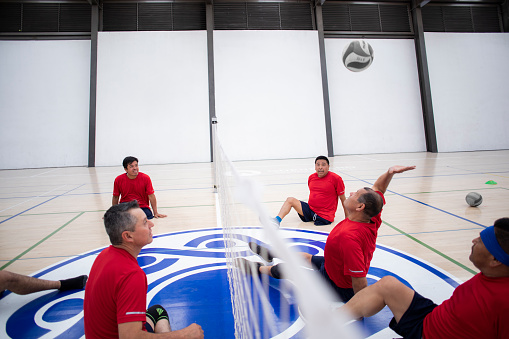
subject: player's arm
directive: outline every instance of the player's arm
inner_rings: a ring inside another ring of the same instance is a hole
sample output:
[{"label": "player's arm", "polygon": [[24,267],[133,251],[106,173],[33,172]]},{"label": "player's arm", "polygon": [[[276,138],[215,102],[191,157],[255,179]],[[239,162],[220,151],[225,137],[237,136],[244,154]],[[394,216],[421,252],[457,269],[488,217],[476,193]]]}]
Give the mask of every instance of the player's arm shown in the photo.
[{"label": "player's arm", "polygon": [[155,218],[163,218],[168,216],[166,215],[157,213],[157,200],[154,193],[150,195],[148,195],[148,198],[152,207],[153,213]]},{"label": "player's arm", "polygon": [[344,201],[346,200],[345,194],[343,194],[339,196],[339,198],[341,202],[344,212],[345,218],[349,217],[348,216],[347,213],[347,211],[344,205]]},{"label": "player's arm", "polygon": [[117,205],[119,202],[120,197],[118,196],[114,196],[113,194],[112,201],[112,206],[115,205]]},{"label": "player's arm", "polygon": [[204,338],[203,330],[200,326],[194,323],[187,327],[183,329],[175,331],[163,333],[150,333],[142,330],[142,322],[129,322],[125,323],[118,324],[119,339],[129,339],[133,338],[138,339],[162,338],[175,339],[200,339]]},{"label": "player's arm", "polygon": [[357,293],[364,288],[368,286],[367,279],[366,277],[353,277],[353,276],[351,277],[352,281],[352,287],[354,291],[355,295]]},{"label": "player's arm", "polygon": [[373,190],[381,192],[384,195],[395,173],[402,173],[416,168],[416,166],[402,166],[396,165],[398,166],[393,166],[386,172],[379,177],[373,186]]},{"label": "player's arm", "polygon": [[119,204],[120,197],[121,193],[120,188],[119,177],[117,177],[114,182],[113,193],[112,202],[112,206]]}]

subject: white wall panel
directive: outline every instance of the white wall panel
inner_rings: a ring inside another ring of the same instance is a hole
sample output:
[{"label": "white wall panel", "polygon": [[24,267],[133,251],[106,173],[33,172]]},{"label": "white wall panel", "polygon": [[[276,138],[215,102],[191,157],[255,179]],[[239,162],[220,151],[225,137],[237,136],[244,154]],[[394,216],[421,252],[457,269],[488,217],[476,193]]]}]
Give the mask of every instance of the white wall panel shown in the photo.
[{"label": "white wall panel", "polygon": [[413,40],[400,39],[396,40],[378,39],[368,40],[374,51],[374,61],[368,69],[360,72],[349,71],[342,63],[342,54],[344,47],[353,39],[325,39],[334,150],[335,155],[348,154],[385,153],[400,152],[417,152],[426,150],[415,49]]},{"label": "white wall panel", "polygon": [[0,41],[0,159],[1,157],[0,169],[82,166],[86,165],[88,160],[88,131],[90,76],[90,41],[78,40],[80,41]]},{"label": "white wall panel", "polygon": [[507,84],[509,77],[509,35],[498,33],[425,33],[432,97],[439,152],[509,149],[509,90]]},{"label": "white wall panel", "polygon": [[317,31],[214,31],[214,40],[216,112],[218,120],[218,128],[224,149],[232,160],[246,160],[313,157],[322,154],[327,154],[324,113]]},{"label": "white wall panel", "polygon": [[210,161],[207,48],[206,31],[194,31],[192,32],[100,32],[98,39],[97,127],[97,140],[96,165],[119,165],[125,156],[134,155],[140,159],[140,163],[149,164],[198,162]]}]

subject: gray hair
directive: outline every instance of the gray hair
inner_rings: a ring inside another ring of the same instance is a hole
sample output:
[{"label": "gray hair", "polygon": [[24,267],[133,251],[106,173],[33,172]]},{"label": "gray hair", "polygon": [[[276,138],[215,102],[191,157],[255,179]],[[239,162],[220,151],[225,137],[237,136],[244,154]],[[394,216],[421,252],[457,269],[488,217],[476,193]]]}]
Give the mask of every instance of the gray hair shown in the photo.
[{"label": "gray hair", "polygon": [[139,203],[135,200],[132,201],[111,206],[104,215],[104,223],[106,231],[110,239],[112,245],[122,245],[122,233],[125,231],[134,231],[135,226],[137,222],[137,218],[128,211],[134,209],[139,208]]}]

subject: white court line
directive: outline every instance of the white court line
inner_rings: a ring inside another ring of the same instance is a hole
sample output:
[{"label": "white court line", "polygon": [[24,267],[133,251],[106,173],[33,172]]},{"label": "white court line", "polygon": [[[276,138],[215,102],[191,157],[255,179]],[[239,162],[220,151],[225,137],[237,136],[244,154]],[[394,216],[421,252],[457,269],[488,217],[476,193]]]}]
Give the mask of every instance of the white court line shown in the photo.
[{"label": "white court line", "polygon": [[41,173],[31,176],[30,176],[31,178],[35,177],[51,172],[61,169],[59,168],[54,168],[54,169]]},{"label": "white court line", "polygon": [[371,157],[359,155],[354,155],[355,157],[360,158],[367,159],[373,161],[383,161],[383,160],[371,158]]},{"label": "white court line", "polygon": [[40,197],[47,194],[51,192],[59,189],[68,185],[62,185],[62,186],[55,188],[42,194],[27,200],[21,202],[15,205],[9,207],[2,210],[0,210],[0,213],[15,207],[30,201]]}]

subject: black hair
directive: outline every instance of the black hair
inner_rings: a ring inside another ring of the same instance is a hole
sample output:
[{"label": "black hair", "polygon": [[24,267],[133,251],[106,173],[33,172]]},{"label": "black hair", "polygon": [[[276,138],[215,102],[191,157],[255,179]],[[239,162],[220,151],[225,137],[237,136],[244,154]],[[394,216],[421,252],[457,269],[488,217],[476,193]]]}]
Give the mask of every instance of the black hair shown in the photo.
[{"label": "black hair", "polygon": [[135,226],[137,222],[137,218],[128,211],[134,209],[139,208],[139,203],[135,200],[132,201],[111,206],[104,215],[104,223],[106,231],[110,239],[112,245],[122,245],[122,233],[125,231],[134,231]]},{"label": "black hair", "polygon": [[324,160],[326,161],[328,165],[330,165],[329,163],[329,159],[325,156],[318,156],[315,160],[315,165],[317,161],[320,160]]},{"label": "black hair", "polygon": [[495,221],[494,226],[495,235],[498,242],[502,249],[508,254],[509,254],[509,218],[505,217],[506,218],[501,218]]},{"label": "black hair", "polygon": [[127,169],[128,165],[134,162],[134,161],[139,162],[137,158],[133,156],[129,156],[125,157],[123,161],[123,165],[124,169]]},{"label": "black hair", "polygon": [[382,197],[371,188],[367,187],[363,187],[367,192],[363,194],[358,198],[358,202],[365,204],[364,213],[370,218],[371,218],[379,214],[383,207],[383,201]]}]

